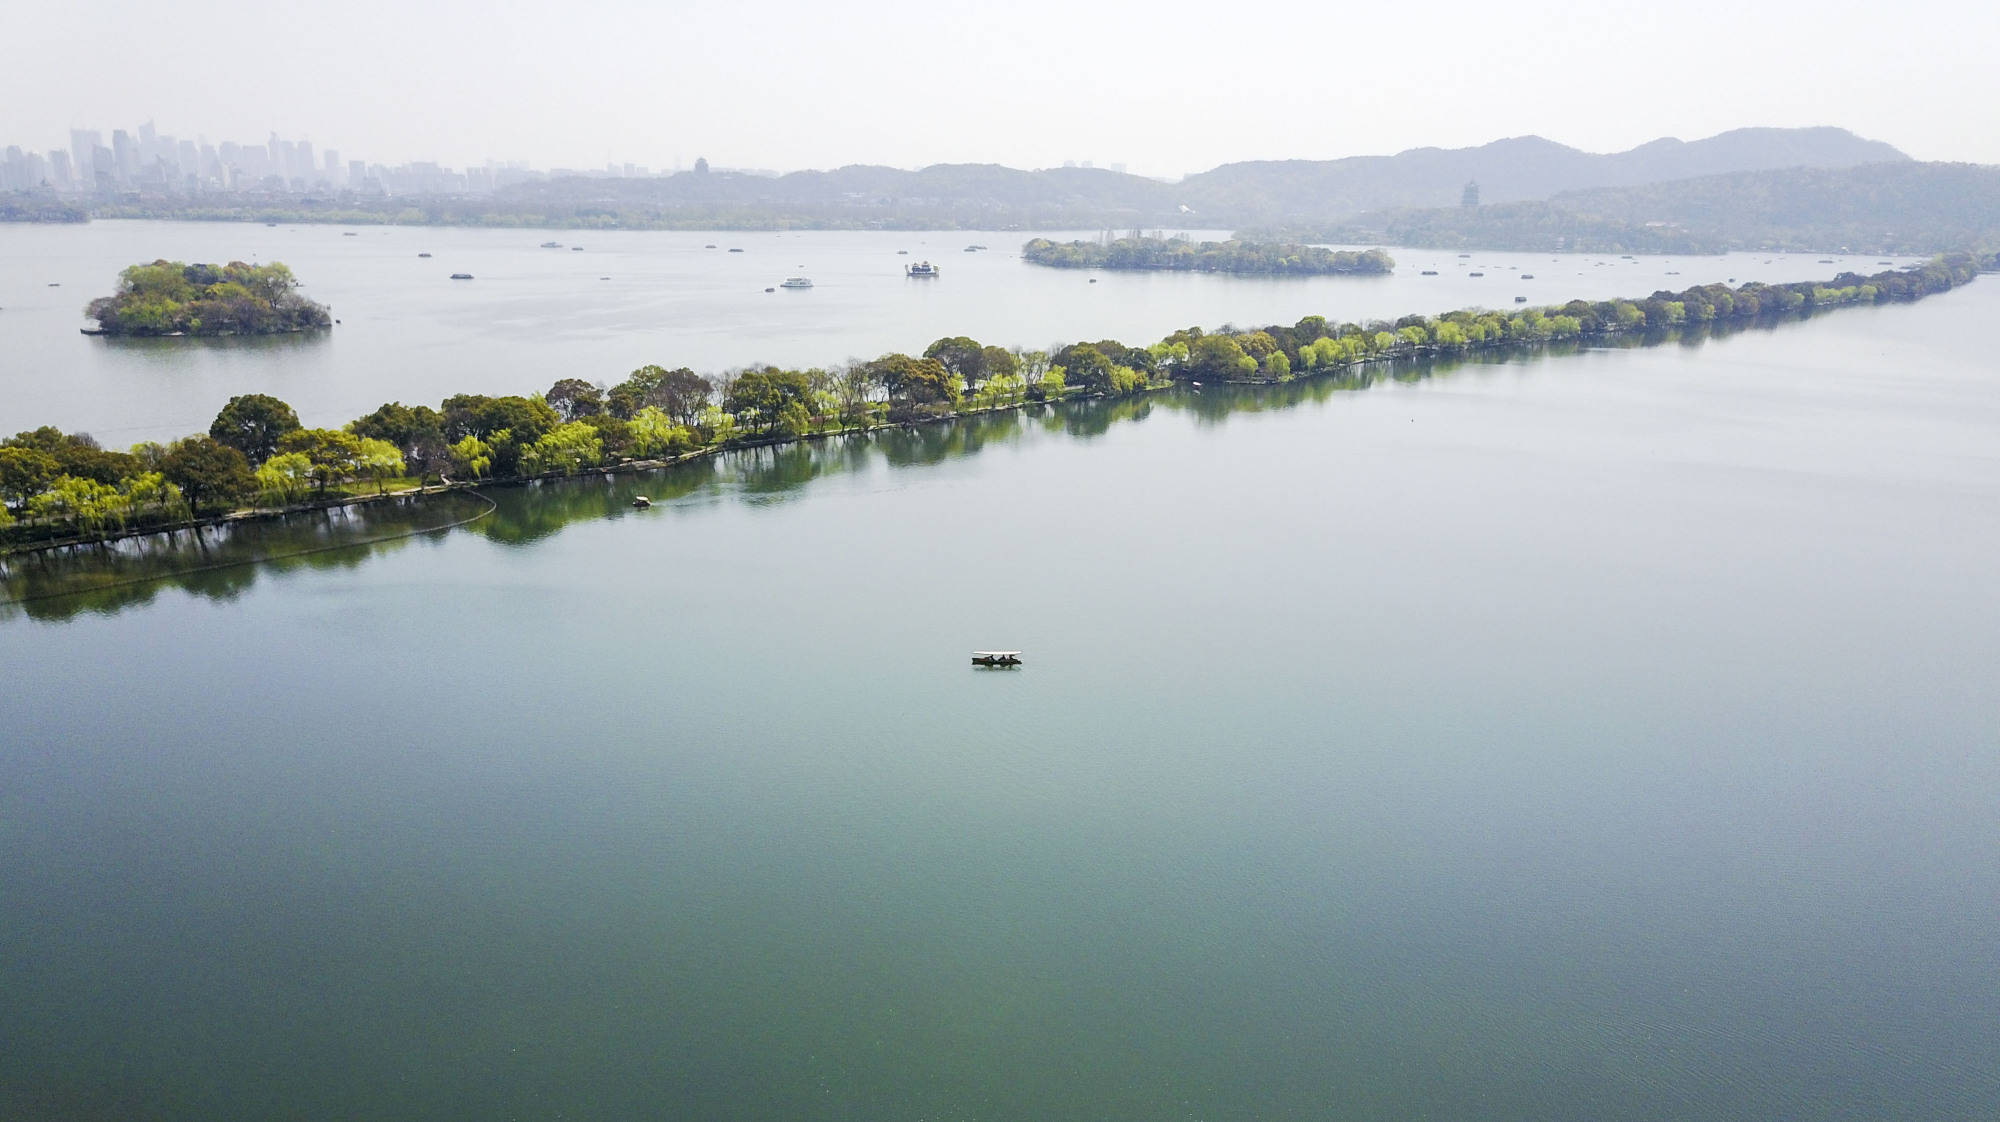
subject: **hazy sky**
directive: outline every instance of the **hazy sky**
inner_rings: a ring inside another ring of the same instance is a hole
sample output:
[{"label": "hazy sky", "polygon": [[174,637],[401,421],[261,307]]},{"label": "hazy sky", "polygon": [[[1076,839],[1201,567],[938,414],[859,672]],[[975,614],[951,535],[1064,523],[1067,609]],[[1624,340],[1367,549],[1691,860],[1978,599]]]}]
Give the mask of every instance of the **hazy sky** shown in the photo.
[{"label": "hazy sky", "polygon": [[941,0],[761,0],[748,4],[567,0],[365,0],[311,5],[269,0],[5,0],[0,26],[0,142],[41,149],[66,145],[68,127],[133,128],[148,116],[173,135],[260,142],[272,131],[376,162],[526,160],[538,165],[599,166],[609,159],[665,167],[703,155],[716,165],[788,169],[858,163],[994,162],[1034,168],[1082,159],[1172,176],[1239,158],[1334,158],[1430,145],[1457,147],[1530,132],[1593,151],[1617,150],[1664,134],[1690,139],[1745,125],[1840,125],[1923,158],[2000,162],[2000,4],[1926,2],[1589,3],[1269,2],[1107,4],[1060,0],[967,4]]}]

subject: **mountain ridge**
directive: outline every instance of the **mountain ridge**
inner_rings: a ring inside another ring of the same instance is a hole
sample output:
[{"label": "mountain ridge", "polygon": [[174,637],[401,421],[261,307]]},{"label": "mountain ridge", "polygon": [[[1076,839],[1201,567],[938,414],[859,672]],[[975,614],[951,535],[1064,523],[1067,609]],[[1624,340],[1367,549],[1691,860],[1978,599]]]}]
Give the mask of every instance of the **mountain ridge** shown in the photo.
[{"label": "mountain ridge", "polygon": [[644,180],[570,178],[510,187],[495,197],[496,205],[631,207],[676,210],[795,212],[803,225],[912,221],[952,224],[1223,227],[1338,221],[1372,210],[1454,204],[1467,181],[1478,181],[1484,202],[1545,198],[1564,191],[1792,166],[1837,167],[1911,159],[1890,145],[1829,126],[1802,129],[1744,128],[1693,141],[1664,137],[1618,153],[1592,154],[1536,135],[1504,138],[1466,149],[1414,148],[1389,156],[1359,156],[1328,160],[1237,161],[1170,183],[1101,168],[1015,169],[992,163],[936,164],[914,170],[860,164],[772,176],[727,172],[691,172]]}]

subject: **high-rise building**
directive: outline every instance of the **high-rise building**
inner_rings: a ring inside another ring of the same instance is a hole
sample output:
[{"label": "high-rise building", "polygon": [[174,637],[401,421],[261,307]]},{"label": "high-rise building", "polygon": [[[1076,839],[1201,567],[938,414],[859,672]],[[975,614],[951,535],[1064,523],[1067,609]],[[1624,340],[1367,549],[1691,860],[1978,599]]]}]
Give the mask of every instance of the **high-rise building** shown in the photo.
[{"label": "high-rise building", "polygon": [[130,134],[121,129],[113,132],[112,145],[114,177],[120,186],[128,185],[134,181],[137,175],[139,165],[137,146]]},{"label": "high-rise building", "polygon": [[342,167],[338,151],[333,149],[325,149],[323,153],[323,172],[324,178],[329,185],[336,187],[340,186],[343,180]]},{"label": "high-rise building", "polygon": [[94,130],[70,129],[70,151],[73,161],[75,189],[92,192],[96,189],[94,153],[101,143],[100,134]]},{"label": "high-rise building", "polygon": [[69,153],[62,149],[52,149],[49,153],[49,160],[51,167],[51,183],[58,191],[69,191],[75,189],[75,185]]}]

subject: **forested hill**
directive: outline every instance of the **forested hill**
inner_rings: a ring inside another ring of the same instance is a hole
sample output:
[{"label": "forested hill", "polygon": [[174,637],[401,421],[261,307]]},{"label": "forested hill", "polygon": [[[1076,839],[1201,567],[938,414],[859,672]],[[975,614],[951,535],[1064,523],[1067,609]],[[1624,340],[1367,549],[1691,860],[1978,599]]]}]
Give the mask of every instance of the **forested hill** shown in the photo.
[{"label": "forested hill", "polygon": [[1466,208],[1458,206],[1374,213],[1345,223],[1287,231],[1307,241],[1522,250],[1576,250],[1598,252],[1719,252],[1733,248],[1928,254],[1972,246],[2000,246],[2000,166],[1906,161],[1837,169],[1809,168],[1746,172],[1659,183],[1564,193],[1543,201]]},{"label": "forested hill", "polygon": [[1790,167],[1837,167],[1909,159],[1895,148],[1836,128],[1738,130],[1694,142],[1663,138],[1622,153],[1595,155],[1537,137],[1515,138],[1464,150],[1414,149],[1397,155],[1321,161],[1268,161],[1228,164],[1173,184],[1102,169],[1068,168],[1026,171],[991,165],[937,165],[916,171],[861,165],[773,177],[730,173],[686,173],[659,179],[566,179],[509,188],[494,200],[493,207],[562,215],[652,215],[668,223],[684,217],[721,224],[760,224],[778,216],[798,225],[885,225],[1221,228],[1301,222],[1334,222],[1369,210],[1457,203],[1467,181],[1478,181],[1485,202],[1531,199],[1582,188],[1626,185],[1736,171]]},{"label": "forested hill", "polygon": [[1014,169],[992,164],[941,164],[914,171],[865,165],[773,175],[701,170],[653,178],[564,178],[512,186],[490,196],[412,197],[334,193],[312,196],[216,195],[150,198],[100,205],[97,216],[589,228],[762,229],[808,228],[1189,230],[1328,225],[1371,211],[1457,204],[1468,181],[1477,183],[1484,203],[1546,198],[1558,192],[1775,168],[1849,166],[1909,159],[1893,147],[1834,128],[1740,130],[1692,142],[1663,138],[1619,154],[1592,154],[1531,135],[1458,150],[1420,148],[1389,156],[1231,163],[1174,183],[1095,168]]},{"label": "forested hill", "polygon": [[1202,212],[1227,213],[1238,226],[1301,219],[1322,222],[1371,210],[1455,205],[1468,181],[1477,183],[1482,203],[1545,198],[1561,192],[1597,187],[1634,185],[1733,172],[1798,167],[1839,167],[1910,160],[1895,147],[1836,128],[1774,129],[1740,129],[1690,143],[1666,137],[1617,154],[1591,154],[1531,135],[1464,149],[1415,148],[1393,156],[1359,157],[1328,161],[1283,161],[1228,164],[1182,181],[1182,201]]}]

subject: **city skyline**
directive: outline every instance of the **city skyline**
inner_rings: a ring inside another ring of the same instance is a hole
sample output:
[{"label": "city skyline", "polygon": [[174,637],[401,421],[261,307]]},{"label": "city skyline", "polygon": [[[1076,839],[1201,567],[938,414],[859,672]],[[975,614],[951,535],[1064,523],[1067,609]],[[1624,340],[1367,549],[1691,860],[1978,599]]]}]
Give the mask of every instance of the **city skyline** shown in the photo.
[{"label": "city skyline", "polygon": [[[1351,10],[1254,0],[1224,10],[1165,0],[1143,13],[1041,0],[971,12],[893,0],[853,12],[782,0],[761,6],[754,33],[729,11],[613,0],[527,0],[498,9],[455,0],[411,7],[368,0],[302,34],[295,12],[247,0],[193,0],[170,11],[128,0],[81,0],[9,13],[10,65],[0,69],[0,138],[40,150],[62,146],[69,126],[118,120],[138,109],[230,137],[310,137],[390,166],[426,160],[453,167],[527,159],[548,167],[600,168],[609,160],[666,169],[704,154],[715,166],[780,169],[988,162],[1033,169],[1089,158],[1165,179],[1248,159],[1328,159],[1537,135],[1590,152],[1614,152],[1666,135],[1690,139],[1748,126],[1836,125],[1892,144],[1919,159],[2000,163],[2000,82],[1984,52],[2000,33],[2000,12],[1919,0],[1905,19],[1789,0],[1733,11],[1725,27],[1640,5],[1510,6],[1429,0]],[[195,81],[194,62],[214,66],[216,76]]]}]

